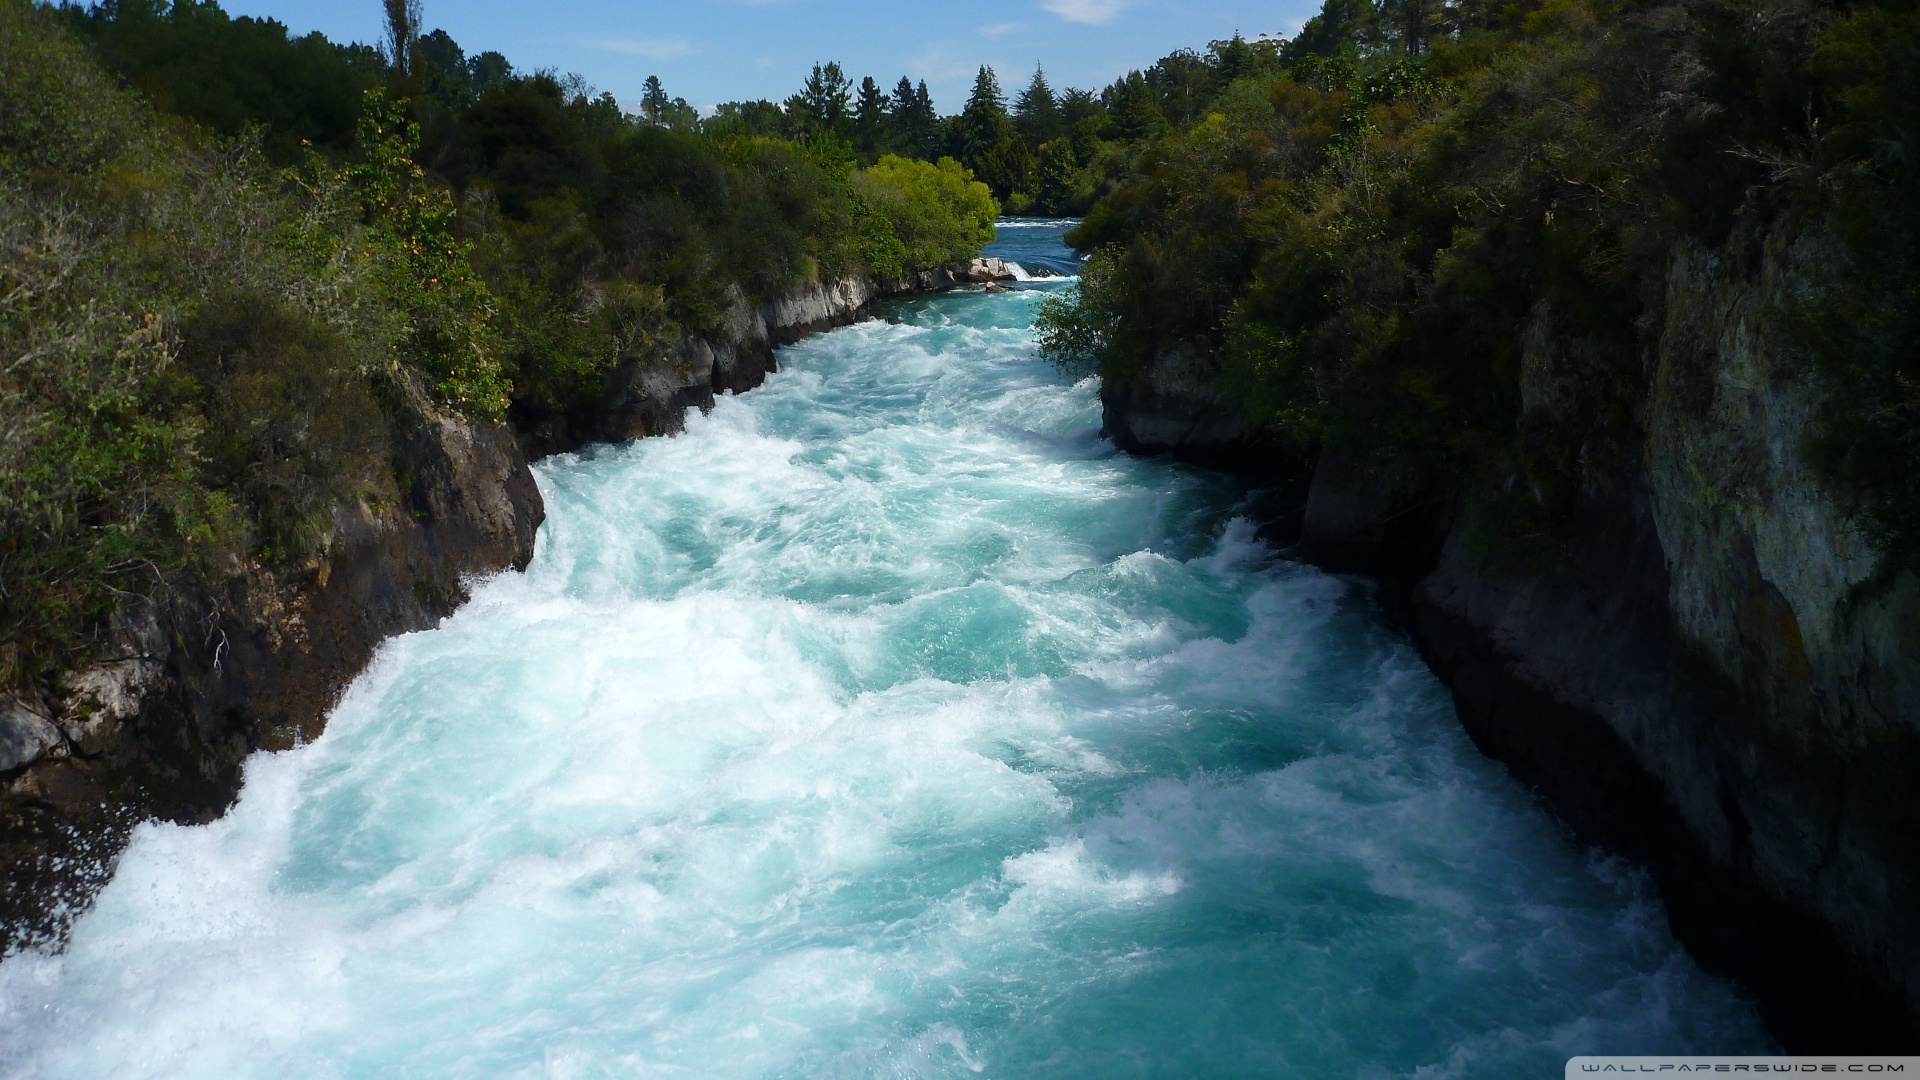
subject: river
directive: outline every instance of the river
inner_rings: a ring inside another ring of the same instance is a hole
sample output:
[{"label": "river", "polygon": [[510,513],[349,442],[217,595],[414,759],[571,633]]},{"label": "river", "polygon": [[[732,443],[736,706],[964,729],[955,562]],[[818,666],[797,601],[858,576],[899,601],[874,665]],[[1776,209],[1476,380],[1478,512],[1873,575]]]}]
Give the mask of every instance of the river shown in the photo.
[{"label": "river", "polygon": [[[472,602],[437,629],[389,641],[312,745],[251,759],[236,808],[209,827],[144,824],[64,954],[24,953],[0,965],[0,1067],[19,1077],[1548,1077],[1579,1052],[1763,1052],[1772,1046],[1749,1003],[1679,950],[1643,874],[1578,846],[1462,734],[1447,694],[1357,583],[1290,562],[1255,537],[1244,488],[1218,475],[1118,454],[1100,437],[1097,386],[1067,381],[1032,356],[1035,303],[1071,281],[1040,281],[1001,293],[964,292],[894,305],[873,320],[787,347],[766,386],[690,418],[686,434],[549,459],[535,467],[549,513],[530,569],[477,584]],[[995,253],[1070,270],[1058,224],[1009,221]]]}]

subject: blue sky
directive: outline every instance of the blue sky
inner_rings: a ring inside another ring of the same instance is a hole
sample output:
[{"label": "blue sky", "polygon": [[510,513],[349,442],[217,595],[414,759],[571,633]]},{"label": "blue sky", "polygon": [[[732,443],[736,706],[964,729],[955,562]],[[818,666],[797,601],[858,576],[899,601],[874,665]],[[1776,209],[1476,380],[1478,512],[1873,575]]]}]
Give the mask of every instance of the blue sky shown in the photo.
[{"label": "blue sky", "polygon": [[[782,99],[795,91],[815,60],[840,60],[854,78],[870,74],[889,90],[902,74],[927,81],[941,112],[958,111],[980,63],[994,65],[1010,94],[1024,84],[1036,62],[1043,63],[1054,86],[1098,87],[1179,47],[1204,48],[1208,41],[1232,35],[1289,34],[1319,8],[1318,0],[1180,2],[1176,0],[1003,0],[978,4],[919,0],[543,0],[425,0],[425,26],[445,29],[470,52],[498,49],[520,68],[571,71],[632,104],[647,74],[659,74],[669,92],[704,107],[733,99]],[[317,29],[338,40],[376,41],[381,26],[380,0],[222,0],[230,13],[275,17],[299,33]]]}]

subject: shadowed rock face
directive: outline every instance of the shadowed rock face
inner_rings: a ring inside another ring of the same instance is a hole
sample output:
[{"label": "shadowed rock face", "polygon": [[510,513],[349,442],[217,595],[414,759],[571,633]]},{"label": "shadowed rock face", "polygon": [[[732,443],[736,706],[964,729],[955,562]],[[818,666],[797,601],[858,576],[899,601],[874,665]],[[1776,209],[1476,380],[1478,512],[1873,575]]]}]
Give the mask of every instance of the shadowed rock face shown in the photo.
[{"label": "shadowed rock face", "polygon": [[362,500],[335,508],[332,536],[315,562],[293,573],[238,559],[155,598],[132,598],[124,605],[93,665],[68,675],[52,696],[0,702],[0,907],[10,946],[58,938],[106,878],[130,825],[149,816],[200,822],[220,816],[238,792],[240,763],[251,750],[284,748],[318,735],[338,694],[389,635],[432,627],[466,599],[469,578],[527,565],[543,513],[540,495],[512,434],[502,425],[476,425],[437,411],[416,393],[395,433],[396,488],[378,507]]},{"label": "shadowed rock face", "polygon": [[1305,479],[1312,470],[1312,458],[1286,440],[1246,420],[1231,397],[1212,383],[1216,372],[1210,358],[1174,351],[1158,356],[1126,380],[1107,380],[1102,384],[1103,434],[1126,452],[1149,456],[1166,455],[1207,467],[1256,475],[1267,480],[1297,478],[1300,497],[1305,498]]},{"label": "shadowed rock face", "polygon": [[[1771,320],[1820,246],[1782,233],[1742,261],[1692,247],[1676,252],[1668,278],[1666,321],[1654,343],[1639,457],[1588,483],[1563,539],[1525,542],[1476,514],[1483,492],[1409,504],[1350,455],[1326,452],[1311,470],[1295,550],[1316,563],[1381,576],[1384,600],[1403,614],[1430,663],[1453,688],[1463,722],[1480,747],[1538,790],[1581,833],[1646,862],[1662,884],[1676,932],[1705,964],[1740,978],[1755,991],[1777,1035],[1791,1048],[1819,1051],[1915,1050],[1920,1044],[1920,774],[1920,581],[1873,550],[1811,470],[1801,444],[1819,399],[1784,356]],[[1105,397],[1108,429],[1123,447],[1208,459],[1251,445],[1226,403],[1188,370],[1172,363]],[[1543,317],[1524,338],[1523,406],[1546,417],[1576,392]]]}]

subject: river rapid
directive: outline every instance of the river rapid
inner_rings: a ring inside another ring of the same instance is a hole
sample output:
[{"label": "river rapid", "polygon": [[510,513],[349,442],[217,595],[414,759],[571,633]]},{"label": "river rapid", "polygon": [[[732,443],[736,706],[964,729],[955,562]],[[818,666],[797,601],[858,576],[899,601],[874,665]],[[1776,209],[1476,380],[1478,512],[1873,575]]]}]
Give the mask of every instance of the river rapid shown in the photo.
[{"label": "river rapid", "polygon": [[[25,953],[0,964],[0,1072],[15,1077],[1544,1077],[1581,1052],[1764,1052],[1772,1046],[1750,1005],[1680,951],[1642,874],[1577,845],[1461,733],[1447,694],[1357,583],[1292,563],[1254,537],[1244,488],[1218,475],[1117,454],[1100,436],[1096,385],[1066,381],[1032,355],[1035,304],[1072,281],[1042,280],[1002,293],[965,292],[895,305],[873,320],[787,347],[766,386],[690,418],[686,434],[549,459],[535,468],[550,513],[528,572],[492,578],[441,628],[389,641],[311,746],[252,758],[238,806],[209,827],[144,824],[64,954]],[[993,251],[1033,267],[1073,268],[1056,223],[1009,221]]]}]

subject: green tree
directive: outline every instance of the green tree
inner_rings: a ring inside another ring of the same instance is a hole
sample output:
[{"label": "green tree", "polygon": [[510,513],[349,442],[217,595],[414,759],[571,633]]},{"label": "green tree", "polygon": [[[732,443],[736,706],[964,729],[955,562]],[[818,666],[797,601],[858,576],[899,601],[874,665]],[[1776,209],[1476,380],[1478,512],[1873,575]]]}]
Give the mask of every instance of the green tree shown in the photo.
[{"label": "green tree", "polygon": [[641,103],[641,114],[649,123],[660,125],[665,123],[670,105],[670,100],[658,75],[649,75],[644,82]]},{"label": "green tree", "polygon": [[967,104],[961,114],[953,120],[949,133],[949,143],[953,156],[1001,195],[1015,189],[1008,169],[1017,164],[1010,149],[1002,145],[1018,142],[997,77],[990,67],[981,66]]},{"label": "green tree", "polygon": [[1089,120],[1103,120],[1105,116],[1105,107],[1100,97],[1086,90],[1069,88],[1059,99],[1063,123],[1070,127]]},{"label": "green tree", "polygon": [[382,0],[385,19],[385,35],[382,42],[383,52],[391,68],[404,79],[417,75],[419,67],[418,48],[422,30],[422,0]]},{"label": "green tree", "polygon": [[[686,129],[697,129],[700,125],[697,111],[682,98],[669,97],[658,77],[650,75],[644,82],[641,103],[641,117],[647,124]],[[612,101],[610,95],[603,95],[604,100]],[[612,110],[618,112],[617,103]]]},{"label": "green tree", "polygon": [[264,126],[263,147],[273,161],[289,165],[303,159],[302,140],[330,152],[344,153],[351,147],[363,92],[384,77],[384,64],[371,47],[336,45],[318,34],[292,38],[284,25],[271,19],[231,18],[210,0],[120,0],[110,4],[60,7],[55,13],[89,48],[97,60],[164,111],[178,113],[230,139],[255,126]]},{"label": "green tree", "polygon": [[956,120],[951,134],[954,146],[962,163],[983,157],[1011,132],[1011,125],[1003,92],[993,68],[983,65],[979,69],[972,91],[962,112]]},{"label": "green tree", "polygon": [[863,78],[859,87],[855,104],[853,123],[855,144],[861,153],[868,158],[875,157],[885,149],[888,139],[888,99],[871,76]]},{"label": "green tree", "polygon": [[1045,216],[1063,216],[1070,211],[1075,194],[1077,165],[1071,139],[1060,137],[1042,146],[1036,158],[1031,185],[1035,211]]},{"label": "green tree", "polygon": [[503,54],[495,51],[485,51],[469,59],[469,67],[476,94],[483,93],[508,81],[514,77],[514,69]]},{"label": "green tree", "polygon": [[1190,49],[1182,49],[1166,55],[1145,72],[1144,77],[1163,115],[1176,127],[1189,127],[1202,116],[1217,94],[1220,85],[1219,74],[1209,59]]},{"label": "green tree", "polygon": [[935,112],[924,79],[916,86],[904,75],[893,92],[890,103],[889,116],[895,137],[895,143],[912,155],[925,158],[934,154],[938,145],[938,118]]},{"label": "green tree", "polygon": [[800,122],[803,129],[811,135],[827,134],[837,137],[846,136],[850,117],[849,108],[852,97],[852,88],[840,64],[836,61],[824,64],[816,63],[804,84],[798,99],[801,113]]},{"label": "green tree", "polygon": [[778,104],[763,99],[749,102],[726,102],[716,107],[714,114],[703,125],[704,130],[717,137],[738,136],[778,137],[785,134],[790,124],[790,117]]},{"label": "green tree", "polygon": [[1209,48],[1220,82],[1223,86],[1241,79],[1266,74],[1273,70],[1277,59],[1275,45],[1265,38],[1258,45],[1248,41],[1237,30],[1231,39],[1211,42]]},{"label": "green tree", "polygon": [[1116,135],[1128,142],[1141,142],[1165,133],[1170,125],[1157,100],[1157,96],[1141,72],[1134,71],[1115,83],[1103,96],[1106,110]]},{"label": "green tree", "polygon": [[1397,40],[1408,56],[1418,56],[1425,52],[1431,40],[1437,35],[1445,32],[1444,22],[1445,12],[1442,4],[1431,0],[1380,0],[1377,10],[1379,23],[1389,38]]},{"label": "green tree", "polygon": [[869,261],[882,273],[897,273],[904,269],[924,269],[962,264],[973,258],[994,237],[994,221],[1001,209],[987,187],[949,157],[935,164],[888,155],[873,166],[853,174],[854,189],[875,211],[892,243],[870,244],[870,250],[891,252]]},{"label": "green tree", "polygon": [[1334,58],[1380,44],[1379,14],[1372,0],[1326,0],[1320,12],[1305,23],[1300,31],[1281,50],[1282,57],[1289,65],[1297,65],[1313,57]]},{"label": "green tree", "polygon": [[1018,130],[1031,146],[1037,147],[1061,134],[1065,125],[1059,102],[1044,75],[1043,69],[1037,65],[1029,84],[1016,101],[1013,112]]},{"label": "green tree", "polygon": [[476,91],[471,66],[459,44],[443,30],[438,29],[420,38],[416,44],[416,52],[422,71],[422,78],[426,92],[447,109],[462,109],[472,104]]}]

